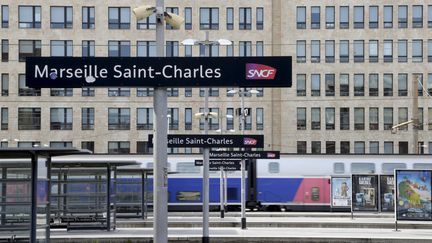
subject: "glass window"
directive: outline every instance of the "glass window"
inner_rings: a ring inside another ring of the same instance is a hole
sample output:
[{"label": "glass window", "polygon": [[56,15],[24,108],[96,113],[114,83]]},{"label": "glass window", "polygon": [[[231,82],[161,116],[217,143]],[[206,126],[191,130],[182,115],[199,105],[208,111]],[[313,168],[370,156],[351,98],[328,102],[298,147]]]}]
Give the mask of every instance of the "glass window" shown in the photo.
[{"label": "glass window", "polygon": [[72,120],[73,122],[72,113],[72,108],[51,108],[50,113],[50,129],[53,130],[72,130]]},{"label": "glass window", "polygon": [[297,110],[297,130],[306,130],[306,108],[302,107],[298,107]]},{"label": "glass window", "polygon": [[412,13],[412,22],[413,28],[422,28],[423,26],[423,6],[421,5],[416,5],[412,6],[412,8],[413,12]]},{"label": "glass window", "polygon": [[407,167],[408,166],[404,163],[383,163],[382,166],[382,174],[394,174],[394,170],[399,169],[406,169]]},{"label": "glass window", "polygon": [[1,110],[1,120],[0,129],[3,130],[8,130],[8,126],[9,116],[8,108],[6,107],[2,107]]},{"label": "glass window", "polygon": [[321,154],[321,141],[312,141],[311,144],[311,153],[314,154]]},{"label": "glass window", "polygon": [[357,154],[365,154],[365,142],[361,141],[355,141],[354,144],[354,153]]},{"label": "glass window", "polygon": [[384,74],[383,79],[383,88],[384,96],[393,96],[393,74]]},{"label": "glass window", "polygon": [[26,83],[25,74],[19,74],[18,77],[18,82],[19,86],[18,95],[21,96],[41,96],[41,89],[39,88],[30,88],[26,86]]},{"label": "glass window", "polygon": [[95,41],[85,40],[83,41],[82,42],[82,57],[94,57],[95,55]]},{"label": "glass window", "polygon": [[140,57],[155,57],[157,56],[156,51],[156,42],[154,41],[137,41],[137,56]]},{"label": "glass window", "polygon": [[264,28],[264,9],[262,7],[258,7],[257,9],[256,7],[256,29],[259,30],[263,30]]},{"label": "glass window", "polygon": [[41,108],[18,108],[18,130],[40,130],[41,128]]},{"label": "glass window", "polygon": [[6,39],[2,39],[1,42],[1,61],[4,62],[8,62],[9,60],[9,41]]},{"label": "glass window", "polygon": [[414,163],[413,165],[413,169],[422,170],[432,170],[432,163]]},{"label": "glass window", "polygon": [[[398,110],[398,124],[408,121],[408,108],[406,107],[399,107]],[[398,130],[407,130],[408,126],[407,125],[405,126],[399,127]]]},{"label": "glass window", "polygon": [[334,130],[335,128],[335,108],[325,108],[325,114],[326,130]]},{"label": "glass window", "polygon": [[108,10],[108,25],[109,29],[129,29],[130,27],[131,16],[130,15],[130,8],[128,7],[109,7]]},{"label": "glass window", "polygon": [[280,171],[280,166],[279,162],[269,162],[268,167],[268,172],[271,173],[279,173]]},{"label": "glass window", "polygon": [[82,29],[94,29],[95,27],[95,7],[82,7]]},{"label": "glass window", "polygon": [[357,29],[364,28],[364,7],[362,6],[354,6],[354,28]]},{"label": "glass window", "polygon": [[242,30],[251,30],[252,24],[252,17],[251,13],[252,9],[250,8],[246,8],[242,7],[240,8],[239,9],[239,29]]},{"label": "glass window", "polygon": [[250,41],[240,41],[239,44],[239,56],[251,56],[252,54],[252,42]]},{"label": "glass window", "polygon": [[360,108],[356,107],[355,109],[354,107],[354,130],[364,130],[365,128],[365,119],[364,108]]},{"label": "glass window", "polygon": [[407,40],[398,40],[398,62],[407,62]]},{"label": "glass window", "polygon": [[130,152],[130,142],[126,141],[109,141],[108,144],[108,154],[129,154]]},{"label": "glass window", "polygon": [[311,28],[314,29],[319,29],[320,27],[320,7],[318,6],[312,6],[311,9]]},{"label": "glass window", "polygon": [[321,114],[319,106],[318,108],[311,108],[311,129],[314,130],[320,130],[321,128]]},{"label": "glass window", "polygon": [[192,108],[185,108],[185,130],[192,130]]},{"label": "glass window", "polygon": [[195,166],[194,162],[178,162],[177,165],[176,171],[180,173],[200,173],[200,168],[199,166]]},{"label": "glass window", "polygon": [[312,40],[311,43],[311,62],[314,63],[319,63],[320,61],[320,40]]},{"label": "glass window", "polygon": [[54,57],[69,57],[73,56],[73,42],[70,40],[52,40],[51,43],[51,56]]},{"label": "glass window", "polygon": [[226,111],[227,116],[231,116],[229,117],[231,118],[227,117],[226,120],[226,129],[229,130],[233,130],[234,128],[234,109],[232,108],[227,108],[227,113]]},{"label": "glass window", "polygon": [[355,40],[354,43],[354,62],[364,62],[364,41],[362,40]]},{"label": "glass window", "polygon": [[408,6],[405,5],[402,5],[398,6],[398,27],[401,28],[407,28],[408,9]]},{"label": "glass window", "polygon": [[50,96],[57,96],[57,97],[61,96],[65,97],[66,96],[73,96],[73,88],[51,88],[50,91]]},{"label": "glass window", "polygon": [[327,6],[326,9],[326,17],[325,15],[326,21],[326,28],[329,29],[334,29],[335,27],[335,7],[333,6]]},{"label": "glass window", "polygon": [[19,28],[41,28],[41,7],[39,6],[19,6]]},{"label": "glass window", "polygon": [[8,28],[9,26],[9,6],[7,5],[1,5],[1,27],[4,28]]},{"label": "glass window", "polygon": [[421,40],[413,40],[412,43],[412,62],[422,62],[423,60],[423,41]]},{"label": "glass window", "polygon": [[428,41],[428,62],[432,62],[432,41],[430,38]]},{"label": "glass window", "polygon": [[384,28],[392,28],[393,26],[393,6],[384,6]]},{"label": "glass window", "polygon": [[24,141],[26,142],[19,141],[17,145],[17,147],[22,148],[40,147],[40,142],[38,141]]},{"label": "glass window", "polygon": [[263,130],[264,128],[264,108],[256,108],[256,130]]},{"label": "glass window", "polygon": [[[169,130],[178,130],[179,128],[179,109],[177,108],[168,108],[168,116],[167,114],[168,120],[168,124]],[[211,119],[210,117],[210,124],[211,125],[215,122],[213,121],[216,120],[218,121],[218,119]],[[211,112],[215,112],[216,111],[214,110],[209,111]],[[212,127],[210,126],[210,129],[212,129]],[[217,113],[218,113],[218,109],[216,112]],[[218,129],[217,127],[216,129]],[[218,127],[218,124],[217,125]]]},{"label": "glass window", "polygon": [[348,63],[349,61],[349,41],[347,40],[341,40],[339,44],[340,45],[339,47],[340,63]]},{"label": "glass window", "polygon": [[325,43],[325,59],[326,63],[334,63],[335,59],[335,41],[331,40],[326,40]]},{"label": "glass window", "polygon": [[82,130],[94,130],[95,120],[95,109],[93,108],[82,108],[82,113],[81,111],[82,116],[82,120],[81,127]]},{"label": "glass window", "polygon": [[27,57],[40,57],[41,55],[41,41],[39,40],[19,40],[19,60],[20,62],[24,62],[25,61]]},{"label": "glass window", "polygon": [[340,130],[349,130],[350,128],[349,108],[343,107],[341,108],[340,109]]},{"label": "glass window", "polygon": [[428,75],[427,90],[427,91],[430,97],[432,94],[432,73],[429,73]]},{"label": "glass window", "polygon": [[108,88],[108,96],[111,97],[130,97],[130,88]]},{"label": "glass window", "polygon": [[311,96],[320,96],[320,74],[312,74],[311,77]]},{"label": "glass window", "polygon": [[60,28],[64,28],[71,29],[73,26],[73,9],[72,7],[62,6],[51,6],[51,28],[55,29]]},{"label": "glass window", "polygon": [[362,74],[355,74],[354,77],[354,96],[364,96],[364,75]]},{"label": "glass window", "polygon": [[9,74],[5,73],[2,73],[1,76],[1,96],[8,96],[9,94]]},{"label": "glass window", "polygon": [[379,22],[378,24],[379,15],[379,11],[378,6],[369,6],[369,28],[372,29],[378,28]]},{"label": "glass window", "polygon": [[369,96],[378,96],[379,88],[379,81],[378,74],[369,74]]},{"label": "glass window", "polygon": [[306,7],[302,6],[298,6],[297,8],[296,15],[297,25],[297,29],[306,29]]},{"label": "glass window", "polygon": [[393,62],[393,41],[391,40],[384,40],[384,62]]},{"label": "glass window", "polygon": [[304,40],[298,40],[297,43],[296,47],[297,63],[305,63],[306,61],[306,41]]},{"label": "glass window", "polygon": [[234,26],[234,9],[231,7],[230,7],[226,9],[226,16],[227,30],[233,30]]},{"label": "glass window", "polygon": [[378,40],[370,40],[369,43],[369,63],[378,62],[379,51],[378,46]]},{"label": "glass window", "polygon": [[108,56],[111,57],[130,57],[130,41],[108,41]]},{"label": "glass window", "polygon": [[307,152],[307,142],[305,141],[297,141],[297,153],[300,154],[306,154]]},{"label": "glass window", "polygon": [[349,7],[347,6],[340,6],[340,29],[348,29],[349,27]]},{"label": "glass window", "polygon": [[177,57],[179,54],[179,45],[178,41],[166,41],[166,56],[169,57]]},{"label": "glass window", "polygon": [[85,87],[87,88],[82,88],[82,96],[85,97],[94,97],[95,95],[95,88],[91,88]]},{"label": "glass window", "polygon": [[153,128],[153,108],[137,108],[137,130],[152,130]]},{"label": "glass window", "polygon": [[326,74],[325,77],[325,88],[326,96],[334,96],[335,94],[335,75],[333,74]]},{"label": "glass window", "polygon": [[297,86],[296,84],[297,90],[297,96],[306,96],[306,75],[304,74],[297,74]]},{"label": "glass window", "polygon": [[379,108],[377,107],[370,107],[369,110],[369,130],[379,130]]},{"label": "glass window", "polygon": [[340,96],[349,96],[349,89],[350,91],[349,84],[349,74],[340,74],[340,81],[339,79],[340,85]]},{"label": "glass window", "polygon": [[432,28],[432,5],[428,5],[428,28]]},{"label": "glass window", "polygon": [[128,108],[109,108],[108,111],[108,129],[111,130],[130,130],[130,109]]},{"label": "glass window", "polygon": [[398,74],[398,96],[407,96],[408,91],[408,87],[407,74]]},{"label": "glass window", "polygon": [[345,164],[343,163],[334,163],[333,166],[333,173],[338,174],[344,174],[345,172]]},{"label": "glass window", "polygon": [[335,141],[326,141],[326,154],[335,154],[336,150],[335,152],[335,145],[336,147],[335,143],[336,145]]},{"label": "glass window", "polygon": [[391,129],[393,125],[393,108],[389,107],[385,107],[383,111],[384,115],[384,130],[391,130]]},{"label": "glass window", "polygon": [[82,141],[81,144],[81,149],[86,149],[92,151],[94,154],[95,148],[94,141]]},{"label": "glass window", "polygon": [[186,14],[184,15],[185,21],[185,30],[192,30],[192,8],[190,7],[186,7],[184,13]]},{"label": "glass window", "polygon": [[209,8],[205,7],[207,8],[200,8],[200,29],[203,30],[215,30],[219,29],[219,8]]},{"label": "glass window", "polygon": [[354,174],[371,174],[375,173],[375,164],[373,163],[369,163],[363,162],[361,163],[351,163],[351,173]]},{"label": "glass window", "polygon": [[257,41],[256,44],[256,56],[264,56],[264,45],[263,41]]},{"label": "glass window", "polygon": [[156,14],[153,14],[148,17],[144,19],[140,20],[137,21],[137,29],[156,29]]},{"label": "glass window", "polygon": [[369,153],[372,154],[379,154],[379,142],[377,141],[370,141],[369,144]]}]

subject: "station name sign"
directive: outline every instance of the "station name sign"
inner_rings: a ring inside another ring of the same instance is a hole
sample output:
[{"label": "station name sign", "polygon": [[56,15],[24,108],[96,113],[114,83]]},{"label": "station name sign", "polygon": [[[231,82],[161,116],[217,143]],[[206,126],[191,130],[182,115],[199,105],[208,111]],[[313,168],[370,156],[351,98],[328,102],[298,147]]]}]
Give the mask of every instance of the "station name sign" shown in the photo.
[{"label": "station name sign", "polygon": [[280,159],[280,152],[278,151],[210,151],[210,158],[217,159]]},{"label": "station name sign", "polygon": [[[209,167],[210,171],[218,171],[221,169],[225,170],[226,171],[237,171],[241,169],[241,165],[240,160],[210,160],[209,163],[210,161]],[[203,160],[195,160],[195,166],[203,166]]]},{"label": "station name sign", "polygon": [[199,87],[292,87],[292,57],[286,57],[27,57],[26,62],[26,85],[31,88],[71,88],[94,87]]},{"label": "station name sign", "polygon": [[[193,134],[187,135],[169,134],[168,137],[168,147],[185,147],[208,148],[214,148],[212,147],[221,148],[263,148],[264,144],[264,135],[207,135]],[[149,147],[153,147],[153,135],[149,133],[148,139],[149,143]]]}]

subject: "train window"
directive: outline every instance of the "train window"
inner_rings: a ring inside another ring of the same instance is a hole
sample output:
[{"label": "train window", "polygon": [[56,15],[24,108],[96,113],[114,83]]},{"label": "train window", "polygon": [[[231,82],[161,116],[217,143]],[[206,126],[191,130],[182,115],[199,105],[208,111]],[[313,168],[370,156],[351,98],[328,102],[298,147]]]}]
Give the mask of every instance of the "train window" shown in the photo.
[{"label": "train window", "polygon": [[180,191],[176,193],[176,197],[177,201],[200,201],[201,199],[201,193],[198,191]]},{"label": "train window", "polygon": [[336,174],[341,174],[345,173],[345,167],[344,163],[334,163],[333,166],[333,172]]},{"label": "train window", "polygon": [[182,173],[200,173],[200,168],[199,166],[195,166],[194,162],[178,162],[177,165],[177,172]]},{"label": "train window", "polygon": [[318,187],[312,187],[311,192],[311,200],[314,201],[319,201],[320,199],[320,188]]},{"label": "train window", "polygon": [[432,169],[432,164],[426,163],[414,163],[413,165],[413,169],[428,169],[428,170]]},{"label": "train window", "polygon": [[238,189],[234,187],[228,187],[227,190],[227,199],[230,200],[238,200]]},{"label": "train window", "polygon": [[279,173],[280,169],[279,167],[279,163],[277,162],[270,162],[268,165],[268,169],[269,173]]},{"label": "train window", "polygon": [[373,163],[351,163],[351,173],[354,174],[362,174],[375,173],[375,164]]},{"label": "train window", "polygon": [[[146,166],[146,168],[151,169],[153,169],[154,165],[154,163],[152,162],[148,162]],[[167,163],[167,170],[170,171],[171,171],[171,164],[169,163]]]},{"label": "train window", "polygon": [[382,174],[393,174],[395,169],[406,169],[407,167],[405,163],[383,163],[382,166]]}]

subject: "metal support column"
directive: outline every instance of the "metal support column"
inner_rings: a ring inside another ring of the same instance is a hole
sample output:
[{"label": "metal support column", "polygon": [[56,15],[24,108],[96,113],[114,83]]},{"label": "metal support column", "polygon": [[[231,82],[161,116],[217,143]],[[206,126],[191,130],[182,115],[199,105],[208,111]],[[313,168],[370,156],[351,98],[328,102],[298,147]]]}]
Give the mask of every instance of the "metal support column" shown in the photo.
[{"label": "metal support column", "polygon": [[145,185],[145,181],[144,174],[146,172],[142,171],[141,174],[141,218],[144,219],[145,219],[145,188],[144,189]]},{"label": "metal support column", "polygon": [[[202,243],[209,243],[209,162],[209,147],[204,148],[203,169],[203,205],[202,209],[203,213],[203,232]],[[204,134],[207,136],[209,127],[209,109],[208,105],[209,93],[209,89],[205,87],[205,95],[204,116],[205,120],[204,121]],[[205,48],[205,57],[209,56],[210,52],[209,47],[210,49],[209,38],[209,33],[210,32],[206,31]]]},{"label": "metal support column", "polygon": [[222,167],[220,169],[220,217],[223,218],[224,218],[224,182],[223,173],[224,171]]},{"label": "metal support column", "polygon": [[113,228],[115,231],[116,227],[117,209],[117,202],[116,198],[117,192],[117,167],[114,167],[114,173],[113,190],[113,196],[114,194],[113,201]]},{"label": "metal support column", "polygon": [[46,162],[47,172],[47,189],[46,193],[47,195],[46,214],[46,223],[47,227],[46,232],[46,239],[48,243],[50,242],[50,232],[51,212],[51,184],[52,186],[51,179],[51,157],[48,157]]},{"label": "metal support column", "polygon": [[226,214],[228,211],[228,197],[227,193],[228,187],[228,172],[226,171],[224,171],[224,186],[225,184],[224,193],[224,208]]},{"label": "metal support column", "polygon": [[107,231],[110,231],[111,227],[111,185],[111,168],[109,164],[107,166],[106,189],[107,199],[106,203],[107,205],[106,212],[106,219]]},{"label": "metal support column", "polygon": [[[246,168],[245,159],[242,159],[241,162],[241,229],[245,229],[247,228],[246,224],[245,207],[245,195],[246,191],[245,188]],[[243,89],[239,91],[239,94],[241,98],[241,134],[244,135],[245,125],[245,121],[244,102],[244,98],[245,90]],[[244,150],[243,148],[242,151]]]},{"label": "metal support column", "polygon": [[37,154],[33,153],[31,155],[31,202],[30,229],[30,242],[35,243],[37,238],[37,230],[36,232],[37,226],[37,189],[38,167],[38,158]]},{"label": "metal support column", "polygon": [[420,74],[416,74],[413,76],[412,87],[412,100],[413,98],[412,105],[412,111],[413,129],[413,149],[412,153],[414,154],[418,154],[419,153],[418,138],[419,137],[418,132],[419,125],[418,104],[418,88],[420,81]]},{"label": "metal support column", "polygon": [[2,198],[1,203],[2,201],[1,214],[1,225],[5,225],[6,223],[6,204],[7,182],[7,169],[8,168],[4,167],[2,169],[2,181],[3,179],[2,186],[2,194],[1,196]]}]

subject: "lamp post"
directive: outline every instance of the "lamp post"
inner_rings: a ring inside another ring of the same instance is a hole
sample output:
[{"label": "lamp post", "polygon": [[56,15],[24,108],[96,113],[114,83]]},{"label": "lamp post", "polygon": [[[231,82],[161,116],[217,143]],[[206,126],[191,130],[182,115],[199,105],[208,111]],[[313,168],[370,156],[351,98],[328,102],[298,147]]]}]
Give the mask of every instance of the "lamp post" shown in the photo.
[{"label": "lamp post", "polygon": [[[154,181],[153,185],[154,195],[154,219],[153,224],[154,226],[153,239],[155,243],[164,243],[168,242],[168,209],[167,166],[167,124],[166,120],[167,110],[167,91],[166,87],[154,87],[154,94],[153,102],[154,110],[154,151],[153,155],[154,163]],[[132,9],[137,20],[141,20],[145,19],[153,14],[156,14],[156,48],[158,57],[164,57],[164,37],[165,21],[170,24],[173,28],[178,29],[185,20],[181,17],[172,13],[164,12],[164,0],[156,0],[156,7],[152,6],[142,6]]]},{"label": "lamp post", "polygon": [[[245,197],[246,189],[245,191],[246,166],[245,161],[243,158],[241,161],[241,226],[242,230],[247,228],[246,223],[245,206]],[[244,110],[244,96],[247,94],[256,94],[260,92],[256,90],[245,90],[244,88],[241,90],[232,90],[228,91],[228,94],[233,94],[238,93],[241,100],[241,112],[240,116],[241,116],[240,122],[241,126],[241,132],[242,136],[244,134],[245,126],[245,118],[246,118]]]},{"label": "lamp post", "polygon": [[[203,187],[202,191],[203,195],[203,204],[202,208],[203,214],[203,230],[202,243],[209,243],[209,148],[204,148],[203,155]],[[205,56],[210,56],[210,45],[231,45],[232,43],[230,40],[220,39],[216,41],[209,41],[209,31],[206,31],[206,37],[204,41],[200,41],[193,39],[187,39],[181,42],[184,45],[188,46],[192,46],[197,44],[205,46]],[[205,87],[205,98],[204,113],[198,113],[194,115],[204,117],[204,134],[207,135],[208,133],[208,121],[211,114],[210,113],[208,107],[209,89]]]}]

